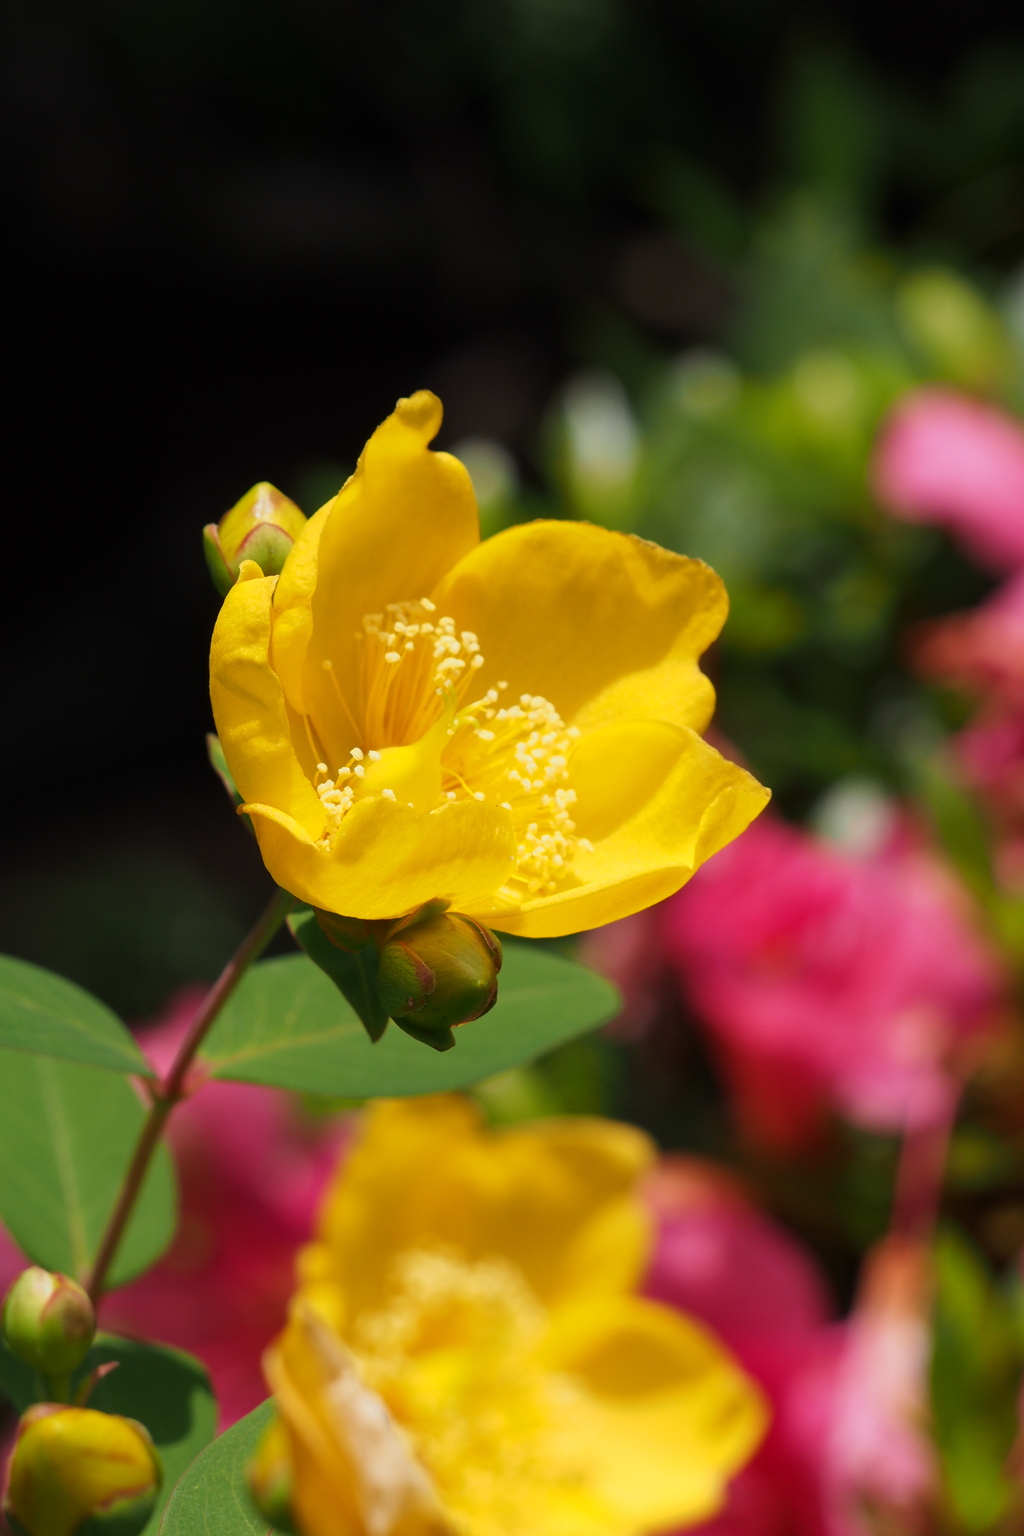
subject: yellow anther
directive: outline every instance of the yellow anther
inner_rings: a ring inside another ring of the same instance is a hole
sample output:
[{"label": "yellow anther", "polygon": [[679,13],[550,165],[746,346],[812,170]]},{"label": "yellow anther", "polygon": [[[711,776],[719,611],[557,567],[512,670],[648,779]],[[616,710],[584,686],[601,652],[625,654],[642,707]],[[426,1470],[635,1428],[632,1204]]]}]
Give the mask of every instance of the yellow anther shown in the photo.
[{"label": "yellow anther", "polygon": [[[541,695],[522,691],[515,703],[499,704],[509,682],[499,679],[471,703],[470,678],[486,664],[477,632],[459,628],[453,615],[438,615],[432,600],[389,603],[384,612],[363,617],[357,674],[346,681],[346,698],[331,675],[345,714],[363,742],[333,779],[316,785],[332,832],[357,799],[375,795],[429,811],[465,798],[509,812],[519,848],[506,890],[514,900],[529,892],[547,893],[571,876],[573,856],[580,843],[570,813],[576,797],[569,782],[570,749],[580,731],[565,725],[553,704]],[[317,776],[327,774],[326,764],[317,764]]]}]

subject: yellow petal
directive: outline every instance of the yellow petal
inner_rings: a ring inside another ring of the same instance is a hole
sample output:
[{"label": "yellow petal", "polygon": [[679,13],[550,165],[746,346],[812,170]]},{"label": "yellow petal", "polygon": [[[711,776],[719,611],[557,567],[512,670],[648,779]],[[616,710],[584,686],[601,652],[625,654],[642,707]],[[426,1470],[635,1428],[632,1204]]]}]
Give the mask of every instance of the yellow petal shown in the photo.
[{"label": "yellow petal", "polygon": [[[357,1146],[339,1166],[322,1206],[317,1232],[330,1250],[333,1274],[344,1290],[352,1313],[380,1304],[396,1254],[421,1246],[432,1219],[430,1212],[435,1188],[446,1189],[449,1168],[480,1135],[480,1115],[470,1101],[454,1095],[435,1095],[409,1100],[377,1101],[365,1111]],[[323,1280],[328,1268],[322,1253],[316,1277]]]},{"label": "yellow petal", "polygon": [[337,499],[333,498],[306,523],[288,556],[274,592],[272,619],[271,661],[291,706],[299,714],[307,714],[309,707],[304,690],[306,656],[312,629],[311,599],[316,583],[320,538],[327,518]]},{"label": "yellow petal", "polygon": [[294,1507],[303,1536],[443,1536],[450,1531],[427,1473],[414,1457],[401,1430],[393,1422],[382,1400],[363,1384],[351,1354],[301,1298],[292,1306],[286,1331],[264,1357],[264,1370],[288,1435],[294,1469]]},{"label": "yellow petal", "polygon": [[214,631],[211,650],[211,698],[214,716],[225,757],[243,799],[269,805],[289,816],[308,840],[319,836],[324,826],[324,811],[293,745],[289,715],[280,683],[270,664],[271,607],[276,577],[264,577],[254,562],[243,562],[239,579],[226,595]]},{"label": "yellow petal", "polygon": [[593,852],[578,851],[573,868],[579,884],[550,896],[533,898],[514,911],[476,909],[472,914],[498,930],[534,937],[557,936],[603,925],[638,911],[678,890],[703,862],[743,831],[767,803],[770,793],[746,772],[726,759],[693,732],[652,719],[607,725],[582,736],[570,761],[570,778],[578,797],[573,814],[579,836],[593,842]]},{"label": "yellow petal", "polygon": [[335,1254],[336,1274],[355,1310],[378,1300],[393,1257],[405,1249],[446,1244],[470,1260],[501,1255],[519,1268],[539,1299],[558,1300],[575,1293],[621,1292],[637,1282],[649,1252],[649,1222],[632,1190],[655,1155],[649,1139],[633,1127],[586,1117],[551,1120],[498,1133],[484,1132],[475,1112],[458,1098],[440,1097],[377,1104],[368,1112],[357,1148],[347,1160],[325,1205],[320,1234]]},{"label": "yellow petal", "polygon": [[441,426],[441,401],[425,390],[399,403],[367,443],[355,472],[337,496],[320,533],[315,589],[311,601],[312,623],[303,693],[332,764],[346,761],[351,746],[378,747],[385,743],[355,741],[353,727],[339,710],[338,694],[323,664],[329,662],[358,725],[356,674],[357,636],[364,615],[384,612],[387,604],[425,598],[455,563],[479,542],[479,521],[471,481],[463,465],[450,455],[431,451],[428,446]]},{"label": "yellow petal", "polygon": [[265,864],[274,880],[297,898],[329,911],[359,918],[376,919],[398,916],[431,899],[444,898],[457,910],[471,910],[481,902],[481,894],[501,884],[514,864],[515,841],[508,813],[496,806],[475,801],[452,802],[428,813],[384,797],[358,801],[343,819],[329,847],[315,840],[294,818],[269,803],[247,803],[243,809],[251,816]]},{"label": "yellow petal", "polygon": [[712,1515],[721,1505],[728,1478],[748,1460],[764,1432],[767,1414],[760,1393],[708,1330],[668,1308],[634,1297],[612,1297],[574,1303],[553,1316],[543,1355],[550,1369],[568,1374],[584,1390],[559,1427],[567,1460],[581,1468],[589,1487],[621,1522],[622,1531],[644,1532],[692,1523]]},{"label": "yellow petal", "polygon": [[[451,1202],[464,1210],[464,1230],[451,1233],[470,1257],[498,1254],[509,1259],[524,1275],[535,1295],[549,1304],[573,1295],[626,1291],[638,1282],[649,1254],[651,1236],[648,1215],[633,1193],[637,1180],[653,1161],[654,1148],[644,1133],[621,1123],[581,1116],[551,1119],[493,1134],[461,1162]],[[445,1218],[444,1199],[435,1202],[439,1220]]]},{"label": "yellow petal", "polygon": [[654,717],[702,730],[710,720],[714,703],[713,687],[700,671],[696,660],[718,634],[727,615],[727,598],[721,579],[703,562],[682,557],[635,537],[580,523],[540,521],[507,529],[467,554],[431,596],[441,610],[478,635],[486,664],[480,674],[480,689],[507,680],[510,698],[525,692],[545,696],[567,722],[587,728],[625,717]]}]

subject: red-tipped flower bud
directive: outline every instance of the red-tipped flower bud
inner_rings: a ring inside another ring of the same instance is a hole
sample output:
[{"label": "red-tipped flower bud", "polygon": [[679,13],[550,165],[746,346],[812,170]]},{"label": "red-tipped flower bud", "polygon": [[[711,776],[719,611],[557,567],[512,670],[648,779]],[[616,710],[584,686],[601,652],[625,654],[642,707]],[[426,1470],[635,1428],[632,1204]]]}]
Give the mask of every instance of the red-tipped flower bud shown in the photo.
[{"label": "red-tipped flower bud", "polygon": [[292,547],[307,520],[296,505],[268,482],[261,482],[251,488],[217,524],[209,524],[203,529],[204,550],[214,584],[223,596],[234,584],[243,560],[251,560],[258,564],[265,575],[279,574]]},{"label": "red-tipped flower bud", "polygon": [[138,1536],[152,1514],[163,1478],[159,1456],[145,1427],[133,1420],[88,1409],[44,1403],[33,1406],[22,1417],[10,1465],[4,1515],[11,1528],[21,1536]]},{"label": "red-tipped flower bud", "polygon": [[22,1272],[8,1290],[3,1309],[3,1336],[12,1353],[48,1377],[63,1377],[75,1370],[84,1358],[93,1340],[96,1324],[92,1303],[83,1288],[67,1276],[34,1266]]},{"label": "red-tipped flower bud", "polygon": [[502,953],[499,941],[486,927],[461,913],[443,912],[399,930],[381,947],[377,989],[384,1010],[402,1027],[411,1027],[416,1032],[446,1032],[453,1026],[476,1019],[488,1011],[496,1000]]},{"label": "red-tipped flower bud", "polygon": [[293,1482],[293,1470],[287,1433],[279,1418],[274,1417],[260,1440],[256,1453],[246,1472],[246,1476],[250,1494],[258,1512],[269,1525],[282,1532],[291,1533],[294,1529],[291,1505]]}]

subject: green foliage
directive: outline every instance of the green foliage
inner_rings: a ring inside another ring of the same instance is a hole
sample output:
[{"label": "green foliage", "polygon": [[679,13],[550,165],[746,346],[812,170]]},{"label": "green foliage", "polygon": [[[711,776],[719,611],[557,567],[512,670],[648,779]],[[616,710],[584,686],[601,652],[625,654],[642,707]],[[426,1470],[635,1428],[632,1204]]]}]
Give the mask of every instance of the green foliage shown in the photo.
[{"label": "green foliage", "polygon": [[288,925],[297,942],[307,955],[331,980],[360,1019],[372,1042],[379,1040],[390,1021],[380,1002],[377,987],[379,953],[375,944],[369,941],[349,953],[332,943],[323,932],[311,909],[305,908],[288,918]]},{"label": "green foliage", "polygon": [[[731,613],[712,661],[720,700],[716,723],[773,791],[783,813],[804,817],[815,799],[840,777],[864,774],[901,787],[907,720],[935,721],[936,705],[907,666],[905,643],[914,622],[976,602],[989,585],[934,529],[900,523],[877,507],[869,481],[870,456],[887,413],[910,388],[936,381],[1014,401],[1024,353],[1006,318],[980,289],[945,268],[911,268],[868,245],[848,202],[826,191],[855,184],[857,83],[841,68],[809,62],[797,107],[805,120],[837,113],[850,117],[850,165],[820,163],[802,192],[783,198],[757,226],[742,267],[733,326],[718,348],[691,348],[672,361],[631,351],[609,325],[592,337],[587,368],[565,386],[550,423],[548,469],[554,510],[623,527],[713,565],[729,587]],[[518,516],[537,515],[524,498]]]},{"label": "green foliage", "polygon": [[945,1490],[955,1528],[969,1533],[990,1531],[1007,1509],[1014,1492],[1005,1472],[1006,1459],[1017,1430],[1017,1394],[1022,1352],[1012,1305],[995,1283],[978,1252],[953,1228],[943,1230],[936,1246],[937,1284],[932,1370],[932,1400],[936,1439],[941,1457]]},{"label": "green foliage", "polygon": [[368,1039],[360,1022],[327,977],[303,956],[263,961],[248,973],[211,1032],[201,1054],[215,1077],[298,1089],[305,1092],[359,1098],[414,1095],[462,1087],[528,1061],[607,1021],[617,1010],[617,997],[611,985],[587,969],[525,943],[506,943],[498,1002],[486,1016],[457,1028],[455,1049],[441,1055],[431,1052],[393,1028],[375,1044]]},{"label": "green foliage", "polygon": [[212,1536],[266,1536],[266,1522],[258,1516],[249,1498],[245,1482],[245,1470],[272,1415],[273,1405],[267,1401],[235,1424],[205,1449],[180,1480],[167,1505],[161,1536],[196,1536],[199,1532]]},{"label": "green foliage", "polygon": [[930,754],[914,765],[914,787],[931,820],[938,841],[961,877],[982,903],[990,903],[994,893],[994,879],[990,847],[991,832],[977,803],[964,790],[949,770],[949,765],[940,755]]},{"label": "green foliage", "polygon": [[[134,1149],[145,1114],[143,1103],[124,1077],[102,1069],[16,1051],[0,1053],[0,1215],[16,1241],[32,1261],[82,1280],[86,1276]],[[172,1239],[175,1221],[175,1181],[169,1153],[161,1146],[151,1168],[109,1279],[112,1285],[122,1284],[152,1265]]]},{"label": "green foliage", "polygon": [[[88,1407],[136,1419],[147,1427],[161,1456],[165,1475],[160,1500],[142,1536],[155,1536],[165,1506],[179,1478],[213,1438],[216,1430],[217,1408],[209,1378],[201,1362],[181,1350],[100,1333],[72,1381],[73,1394],[97,1368],[116,1360],[118,1367],[98,1381],[88,1397]],[[0,1389],[18,1413],[43,1397],[42,1383],[7,1351],[0,1348]]]},{"label": "green foliage", "polygon": [[149,1064],[125,1026],[105,1005],[77,986],[47,970],[8,956],[0,956],[0,1048],[38,1053],[117,1071],[151,1075]]},{"label": "green foliage", "polygon": [[[218,736],[209,732],[206,737],[207,755],[210,764],[236,809],[242,805],[243,799],[236,785],[230,770]],[[250,815],[243,815],[241,818],[250,834],[255,837],[255,833]]]}]

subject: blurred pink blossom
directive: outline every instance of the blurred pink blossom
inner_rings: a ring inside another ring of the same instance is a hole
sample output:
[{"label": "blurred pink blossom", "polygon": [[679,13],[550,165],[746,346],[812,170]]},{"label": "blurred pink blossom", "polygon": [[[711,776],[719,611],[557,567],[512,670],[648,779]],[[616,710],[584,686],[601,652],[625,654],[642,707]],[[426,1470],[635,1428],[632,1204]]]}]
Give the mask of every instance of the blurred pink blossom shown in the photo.
[{"label": "blurred pink blossom", "polygon": [[965,894],[939,862],[899,828],[878,851],[857,857],[771,817],[763,817],[660,909],[664,947],[688,999],[711,1031],[744,1130],[754,1139],[783,1150],[812,1144],[831,1107],[868,1129],[898,1130],[927,1124],[944,1115],[955,1087],[954,1062],[966,1043],[990,1022],[1000,995],[1001,975],[998,959],[974,929]]},{"label": "blurred pink blossom", "polygon": [[619,1014],[609,1026],[609,1033],[624,1041],[638,1040],[647,1035],[663,1010],[667,983],[671,978],[655,908],[646,909],[582,935],[578,953],[581,960],[612,980],[621,994],[622,1006]]},{"label": "blurred pink blossom", "polygon": [[938,523],[948,528],[983,562],[997,569],[1012,569],[1024,563],[1024,430],[1013,418],[996,408],[943,388],[927,387],[910,393],[896,406],[877,444],[872,471],[873,490],[882,503],[907,521]]},{"label": "blurred pink blossom", "polygon": [[918,671],[962,687],[987,698],[996,693],[1004,703],[1024,707],[1024,572],[1007,580],[996,592],[974,610],[950,615],[920,627],[912,643],[912,658]]},{"label": "blurred pink blossom", "polygon": [[973,611],[953,615],[921,627],[912,643],[912,657],[919,673],[967,691],[978,702],[977,713],[950,743],[953,760],[966,784],[980,793],[997,826],[997,861],[1003,881],[1018,888],[1024,880],[1024,573],[1019,573]]},{"label": "blurred pink blossom", "polygon": [[839,1364],[827,1450],[828,1474],[833,1496],[856,1495],[857,1500],[907,1513],[923,1512],[936,1496],[939,1475],[937,1453],[928,1435],[932,1268],[927,1244],[895,1233],[878,1244],[865,1260],[857,1304],[847,1328],[847,1340]]},{"label": "blurred pink blossom", "polygon": [[798,1242],[746,1199],[739,1185],[712,1165],[690,1158],[665,1158],[648,1184],[647,1195],[658,1222],[658,1237],[646,1284],[647,1294],[702,1319],[720,1335],[764,1389],[774,1410],[770,1430],[757,1456],[733,1481],[725,1509],[692,1536],[869,1536],[862,1514],[865,1503],[905,1515],[919,1509],[933,1496],[935,1461],[923,1418],[928,1364],[927,1295],[920,1283],[924,1251],[887,1240],[869,1258],[858,1304],[849,1322],[833,1322],[826,1287],[812,1257]]},{"label": "blurred pink blossom", "polygon": [[[267,1397],[259,1362],[263,1350],[281,1326],[293,1283],[293,1255],[308,1236],[317,1202],[335,1163],[343,1136],[336,1119],[303,1117],[294,1095],[258,1086],[208,1082],[176,1111],[169,1130],[181,1181],[182,1208],[179,1232],[169,1253],[144,1277],[108,1295],[101,1307],[102,1326],[176,1345],[199,1355],[212,1374],[224,1428]],[[203,994],[192,989],[173,1000],[161,1022],[139,1034],[140,1042],[158,1070],[165,1070]]]}]

